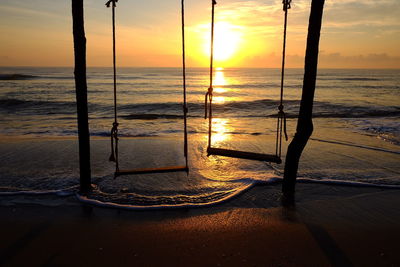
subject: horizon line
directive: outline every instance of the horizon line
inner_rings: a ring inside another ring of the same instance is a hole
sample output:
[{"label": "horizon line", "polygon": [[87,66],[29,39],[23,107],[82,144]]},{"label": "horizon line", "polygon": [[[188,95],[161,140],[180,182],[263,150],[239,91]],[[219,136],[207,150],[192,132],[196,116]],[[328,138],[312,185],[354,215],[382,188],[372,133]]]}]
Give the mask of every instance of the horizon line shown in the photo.
[{"label": "horizon line", "polygon": [[[387,68],[383,67],[369,68],[371,67],[358,67],[354,68],[350,67],[318,67],[318,69],[350,69],[369,70],[367,69],[374,70],[378,69],[385,70],[400,70],[400,67],[396,68],[388,67]],[[15,66],[0,66],[0,68],[74,68],[74,66],[44,66],[22,65],[17,65]],[[164,66],[122,66],[116,68],[156,68],[160,69],[165,68],[163,69],[170,68],[182,68],[182,66],[172,66],[168,67]],[[224,69],[282,69],[279,67],[215,67],[215,69],[221,68]],[[87,66],[87,68],[112,68],[111,64],[110,66]],[[209,69],[209,67],[205,66],[195,66],[191,67],[186,67],[187,69],[194,68],[202,68]],[[284,69],[304,69],[304,67],[287,67]]]}]

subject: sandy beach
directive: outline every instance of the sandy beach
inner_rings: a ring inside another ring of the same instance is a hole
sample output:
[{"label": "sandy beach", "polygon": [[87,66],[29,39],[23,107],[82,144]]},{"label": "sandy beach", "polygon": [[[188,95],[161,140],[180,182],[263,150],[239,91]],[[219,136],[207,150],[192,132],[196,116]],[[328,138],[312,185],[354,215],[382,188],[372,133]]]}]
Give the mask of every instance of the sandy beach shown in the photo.
[{"label": "sandy beach", "polygon": [[[234,207],[241,202],[241,197],[212,208],[186,209],[138,212],[83,206],[73,202],[55,207],[35,205],[0,206],[1,223],[0,232],[2,239],[0,253],[0,261],[3,266],[19,266],[23,265],[36,266],[119,266],[398,266],[400,262],[398,241],[400,236],[399,222],[400,218],[400,211],[394,208],[400,204],[400,196],[396,190],[382,190],[369,188],[300,184],[297,193],[298,200],[295,207],[287,208],[281,206],[266,208],[262,207],[262,200],[264,196],[280,188],[255,187],[252,195],[260,197],[252,203],[252,207]],[[323,200],[316,200],[318,194],[324,194]]]}]

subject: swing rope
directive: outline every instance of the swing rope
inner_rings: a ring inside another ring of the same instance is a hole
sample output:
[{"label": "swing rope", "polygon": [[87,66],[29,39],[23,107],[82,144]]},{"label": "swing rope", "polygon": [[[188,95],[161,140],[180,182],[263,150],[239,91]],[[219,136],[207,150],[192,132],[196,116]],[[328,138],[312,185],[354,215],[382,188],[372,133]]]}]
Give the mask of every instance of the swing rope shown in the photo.
[{"label": "swing rope", "polygon": [[117,103],[117,94],[116,71],[116,45],[115,22],[115,13],[116,3],[119,0],[110,0],[105,4],[107,8],[112,7],[112,23],[113,45],[113,74],[114,108],[114,121],[111,130],[110,134],[111,140],[111,154],[108,161],[112,161],[116,163],[116,171],[120,170],[119,169],[118,152],[118,128]]},{"label": "swing rope", "polygon": [[286,46],[287,24],[287,19],[288,11],[291,7],[291,0],[282,0],[284,15],[284,27],[283,40],[282,59],[281,78],[280,99],[280,103],[278,107],[277,133],[276,146],[276,155],[281,157],[282,147],[282,138],[284,133],[286,142],[288,139],[286,123],[286,115],[284,111],[283,99],[284,91],[284,86],[285,66]]},{"label": "swing rope", "polygon": [[184,0],[182,0],[181,3],[181,16],[182,38],[182,66],[183,88],[183,102],[184,124],[184,147],[185,165],[188,171],[188,140],[187,131],[187,116],[188,110],[187,106],[186,87],[186,69],[185,48],[185,21],[184,4]]},{"label": "swing rope", "polygon": [[[214,55],[213,57],[214,51],[214,32],[215,24],[214,20],[215,14],[215,5],[218,3],[214,0],[212,0],[212,9],[211,13],[212,17],[211,24],[211,36],[210,57],[210,63],[209,78],[210,82],[208,90],[205,96],[205,119],[207,119],[207,110],[208,112],[209,125],[208,138],[208,148],[212,147],[211,146],[212,126],[212,108],[213,86],[213,63]],[[207,108],[207,105],[207,101],[209,101],[209,104]]]}]

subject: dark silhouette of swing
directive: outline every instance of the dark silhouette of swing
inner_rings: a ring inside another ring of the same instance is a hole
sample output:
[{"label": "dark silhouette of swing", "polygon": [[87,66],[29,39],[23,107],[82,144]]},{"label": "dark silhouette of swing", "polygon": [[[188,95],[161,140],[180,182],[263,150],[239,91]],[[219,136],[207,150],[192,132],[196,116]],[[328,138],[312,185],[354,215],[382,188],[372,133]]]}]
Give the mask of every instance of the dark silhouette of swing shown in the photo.
[{"label": "dark silhouette of swing", "polygon": [[[282,61],[281,80],[280,103],[278,107],[276,139],[276,147],[275,154],[269,154],[249,152],[229,149],[212,147],[211,145],[212,131],[212,115],[213,79],[214,34],[214,17],[216,1],[212,0],[211,17],[211,30],[210,63],[210,82],[208,90],[205,96],[205,119],[207,119],[207,114],[209,121],[208,140],[207,155],[213,155],[261,161],[270,162],[281,164],[282,137],[284,132],[286,141],[288,139],[286,131],[286,116],[283,110],[283,89],[284,79],[285,61],[286,39],[287,19],[287,15],[291,0],[283,0],[284,22],[284,27]],[[208,107],[207,102],[209,102]]]},{"label": "dark silhouette of swing", "polygon": [[118,131],[117,100],[116,71],[116,53],[115,44],[116,40],[115,33],[115,9],[117,0],[109,0],[105,5],[108,7],[112,6],[112,21],[113,43],[113,62],[114,94],[114,120],[110,135],[111,137],[111,154],[109,160],[115,162],[116,167],[114,177],[122,175],[144,174],[151,173],[179,172],[184,171],[188,173],[189,169],[188,164],[188,146],[187,123],[187,113],[188,111],[186,99],[186,75],[185,52],[185,35],[184,4],[184,0],[181,0],[181,12],[182,34],[182,64],[183,86],[183,100],[184,134],[184,149],[185,165],[160,167],[156,168],[149,168],[129,169],[121,170],[119,169],[118,146]]}]

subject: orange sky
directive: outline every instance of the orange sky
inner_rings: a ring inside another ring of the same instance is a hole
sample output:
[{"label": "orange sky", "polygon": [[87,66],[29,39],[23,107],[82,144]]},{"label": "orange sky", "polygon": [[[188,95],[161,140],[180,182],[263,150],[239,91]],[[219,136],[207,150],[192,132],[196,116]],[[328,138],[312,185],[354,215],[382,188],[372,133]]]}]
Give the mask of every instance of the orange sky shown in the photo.
[{"label": "orange sky", "polygon": [[[320,47],[320,67],[383,68],[400,68],[400,23],[398,17],[400,4],[398,0],[374,1],[362,1],[336,0],[326,1]],[[61,1],[39,0],[34,2],[19,0],[3,0],[0,6],[0,66],[72,66],[73,60],[70,1]],[[279,67],[281,58],[283,15],[281,1],[249,1],[219,0],[216,8],[215,67]],[[172,67],[181,65],[180,0],[163,0],[133,1],[119,0],[117,8],[117,49],[119,66],[139,66]],[[86,32],[88,43],[88,66],[111,66],[111,10],[106,8],[102,2],[91,0],[85,0]],[[189,67],[207,66],[209,58],[210,12],[210,1],[186,0],[186,13],[187,55]],[[293,1],[292,8],[289,12],[289,22],[287,48],[287,67],[302,67],[304,63],[304,56],[310,1]]]}]

